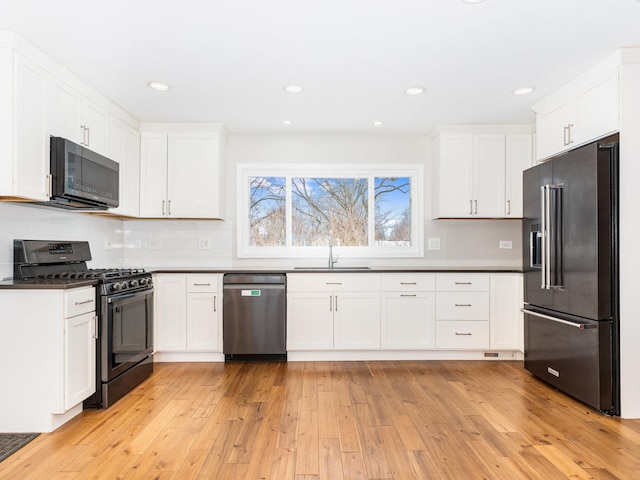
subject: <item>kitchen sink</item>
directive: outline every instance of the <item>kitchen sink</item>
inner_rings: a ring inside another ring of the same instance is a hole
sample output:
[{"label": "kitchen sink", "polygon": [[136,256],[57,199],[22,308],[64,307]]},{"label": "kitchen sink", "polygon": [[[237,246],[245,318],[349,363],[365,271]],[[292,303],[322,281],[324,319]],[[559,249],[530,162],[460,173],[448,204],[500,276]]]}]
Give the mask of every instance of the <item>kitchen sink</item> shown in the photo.
[{"label": "kitchen sink", "polygon": [[305,270],[328,271],[349,271],[370,270],[372,267],[364,266],[359,266],[361,267],[356,266],[352,267],[335,266],[331,268],[327,267],[294,267],[295,270]]}]

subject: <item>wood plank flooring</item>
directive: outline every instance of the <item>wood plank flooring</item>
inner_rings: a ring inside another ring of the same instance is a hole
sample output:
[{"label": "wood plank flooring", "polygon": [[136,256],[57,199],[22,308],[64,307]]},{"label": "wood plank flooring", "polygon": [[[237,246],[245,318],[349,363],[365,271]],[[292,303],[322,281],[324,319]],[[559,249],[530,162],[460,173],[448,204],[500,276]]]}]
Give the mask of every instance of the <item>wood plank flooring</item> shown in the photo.
[{"label": "wood plank flooring", "polygon": [[384,362],[290,362],[184,363],[156,364],[153,376],[108,410],[86,411],[53,433],[40,436],[0,464],[0,480],[77,480],[100,479],[216,480],[233,479],[305,480],[520,479],[640,479],[640,421],[606,417],[540,382],[524,370],[521,362],[486,361],[392,361]]}]

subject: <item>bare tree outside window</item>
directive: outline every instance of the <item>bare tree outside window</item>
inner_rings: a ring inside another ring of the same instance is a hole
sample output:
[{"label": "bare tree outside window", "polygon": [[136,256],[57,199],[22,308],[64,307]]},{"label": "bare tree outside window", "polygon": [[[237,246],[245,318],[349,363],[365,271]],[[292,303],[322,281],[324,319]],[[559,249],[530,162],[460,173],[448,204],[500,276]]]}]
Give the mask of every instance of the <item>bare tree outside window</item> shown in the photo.
[{"label": "bare tree outside window", "polygon": [[376,177],[374,181],[375,189],[374,201],[375,211],[375,246],[411,246],[411,224],[410,177]]},{"label": "bare tree outside window", "polygon": [[[288,187],[286,176],[249,176],[249,245],[253,247],[310,247],[327,246],[331,240],[333,246],[362,247],[408,247],[412,245],[412,232],[411,177],[396,177],[386,176],[374,177],[366,176],[360,177],[291,177]],[[291,223],[291,245],[287,245],[287,227],[288,215]],[[373,222],[374,240],[369,239],[369,229]],[[291,199],[291,212],[286,212],[288,195]],[[373,201],[374,218],[370,218],[369,205]]]},{"label": "bare tree outside window", "polygon": [[294,246],[328,246],[330,238],[334,245],[347,246],[368,246],[368,182],[366,178],[292,178],[292,230]]},{"label": "bare tree outside window", "polygon": [[250,246],[284,246],[286,242],[286,179],[282,177],[250,177],[250,206],[249,210],[250,232]]}]

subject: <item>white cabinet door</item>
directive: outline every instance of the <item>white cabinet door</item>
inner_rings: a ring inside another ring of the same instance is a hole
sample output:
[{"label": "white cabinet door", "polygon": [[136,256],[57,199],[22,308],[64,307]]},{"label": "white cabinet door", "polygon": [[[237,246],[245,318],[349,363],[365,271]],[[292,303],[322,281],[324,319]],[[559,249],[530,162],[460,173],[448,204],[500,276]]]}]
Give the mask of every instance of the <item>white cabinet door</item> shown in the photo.
[{"label": "white cabinet door", "polygon": [[335,294],[333,299],[334,327],[334,349],[358,350],[363,349],[380,349],[380,294],[376,292],[341,292]]},{"label": "white cabinet door", "polygon": [[438,161],[438,183],[437,188],[439,217],[460,218],[472,217],[473,211],[473,136],[465,134],[441,134],[440,139],[440,155]]},{"label": "white cabinet door", "polygon": [[431,292],[383,292],[381,296],[381,347],[391,349],[429,349],[435,347],[435,294]]},{"label": "white cabinet door", "polygon": [[67,410],[81,402],[94,393],[96,389],[96,316],[94,311],[73,317],[65,319],[64,390],[64,409]]},{"label": "white cabinet door", "polygon": [[140,217],[165,217],[167,209],[166,203],[167,181],[167,155],[168,151],[167,140],[167,135],[163,133],[159,133],[143,132],[141,137],[140,180]]},{"label": "white cabinet door", "polygon": [[524,170],[532,166],[532,134],[507,134],[505,140],[505,148],[506,152],[505,165],[505,216],[508,218],[521,218],[523,213],[522,196],[522,174]]},{"label": "white cabinet door", "polygon": [[96,103],[84,97],[83,105],[81,129],[83,134],[83,144],[91,150],[106,156],[107,154],[108,139],[107,135],[108,131],[109,116],[107,111]]},{"label": "white cabinet door", "polygon": [[554,107],[552,110],[538,114],[536,118],[536,122],[537,158],[546,158],[567,148],[568,136],[568,130],[572,116],[570,112],[572,107],[566,102],[563,102]]},{"label": "white cabinet door", "polygon": [[521,313],[523,292],[522,275],[518,274],[491,274],[491,291],[490,325],[490,348],[494,350],[522,350],[523,340],[523,314]]},{"label": "white cabinet door", "polygon": [[203,351],[212,352],[221,351],[220,345],[219,328],[220,324],[219,317],[219,304],[218,293],[210,292],[193,293],[191,292],[187,294],[187,350],[192,352]]},{"label": "white cabinet door", "polygon": [[575,127],[572,132],[576,144],[582,144],[618,130],[619,118],[618,100],[619,96],[618,77],[618,70],[616,69],[603,77],[596,78],[576,92],[575,107]]},{"label": "white cabinet door", "polygon": [[478,134],[473,136],[474,140],[473,183],[473,217],[486,217],[493,218],[502,217],[506,214],[504,209],[505,201],[505,134]]},{"label": "white cabinet door", "polygon": [[140,165],[139,148],[139,136],[138,132],[115,117],[111,117],[109,128],[109,158],[119,163],[119,207],[110,211],[118,214],[135,217],[139,215],[139,203],[140,199],[139,195],[140,181],[139,169]]},{"label": "white cabinet door", "polygon": [[169,274],[167,275],[157,275],[154,279],[155,287],[154,304],[155,332],[155,351],[185,351],[187,346],[186,331],[187,320],[186,315],[186,276],[179,274]]},{"label": "white cabinet door", "polygon": [[219,133],[196,132],[194,133],[168,133],[168,173],[167,196],[167,216],[178,218],[211,218],[220,217],[219,188],[220,182]]},{"label": "white cabinet door", "polygon": [[333,294],[320,292],[290,292],[287,297],[287,350],[333,350],[334,337],[333,316]]},{"label": "white cabinet door", "polygon": [[50,135],[62,137],[84,146],[102,155],[107,155],[109,142],[107,137],[109,116],[106,110],[85,96],[79,91],[59,78],[51,75],[51,82],[49,116],[49,127]]},{"label": "white cabinet door", "polygon": [[46,126],[46,104],[49,84],[47,72],[35,63],[16,53],[14,59],[15,82],[14,89],[14,134],[15,142],[13,152],[14,177],[12,195],[43,201],[48,199],[49,149],[49,144]]}]

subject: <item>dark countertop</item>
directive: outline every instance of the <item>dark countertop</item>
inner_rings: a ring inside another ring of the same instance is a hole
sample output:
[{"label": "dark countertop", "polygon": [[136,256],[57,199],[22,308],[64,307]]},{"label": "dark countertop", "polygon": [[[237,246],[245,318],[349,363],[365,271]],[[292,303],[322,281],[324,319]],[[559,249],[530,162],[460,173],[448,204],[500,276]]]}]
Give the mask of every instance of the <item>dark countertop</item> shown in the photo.
[{"label": "dark countertop", "polygon": [[16,279],[6,280],[0,281],[0,290],[5,289],[69,289],[90,286],[94,286],[97,284],[97,280],[93,279],[75,279],[71,280],[67,279],[28,279],[24,280]]},{"label": "dark countertop", "polygon": [[477,267],[458,267],[439,266],[435,267],[370,267],[366,268],[358,267],[337,267],[330,269],[323,267],[281,268],[265,268],[267,267],[228,269],[194,268],[161,268],[151,269],[150,271],[157,274],[164,273],[189,274],[216,273],[214,274],[235,273],[262,273],[266,272],[279,274],[282,273],[288,274],[295,273],[523,273],[522,267],[487,266]]}]

